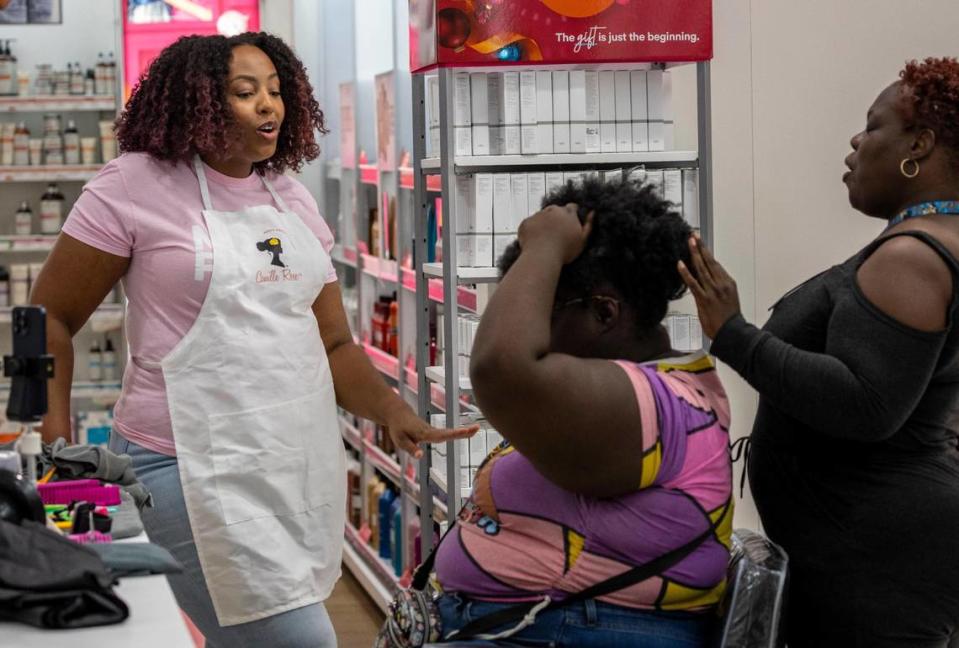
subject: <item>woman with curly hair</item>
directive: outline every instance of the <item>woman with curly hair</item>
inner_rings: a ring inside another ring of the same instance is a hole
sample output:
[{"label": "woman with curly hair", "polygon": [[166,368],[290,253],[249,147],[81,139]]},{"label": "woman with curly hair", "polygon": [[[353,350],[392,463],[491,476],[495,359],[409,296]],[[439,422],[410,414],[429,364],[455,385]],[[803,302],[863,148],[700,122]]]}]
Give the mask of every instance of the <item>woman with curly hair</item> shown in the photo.
[{"label": "woman with curly hair", "polygon": [[959,325],[959,66],[955,58],[908,62],[898,81],[882,91],[867,113],[865,130],[853,136],[844,179],[852,208],[888,223],[881,235],[842,264],[825,271],[780,298],[763,330],[748,324],[741,315],[735,283],[697,240],[690,243],[696,278],[682,269],[698,305],[704,331],[714,340],[711,351],[738,372],[761,394],[748,463],[749,479],[764,528],[791,556],[787,639],[790,647],[946,648],[959,645],[959,452]]},{"label": "woman with curly hair", "polygon": [[[547,196],[545,209],[521,223],[518,242],[508,248],[499,264],[503,277],[481,320],[471,356],[472,384],[479,406],[507,441],[478,469],[472,494],[452,532],[442,542],[436,554],[436,577],[444,593],[439,602],[444,637],[452,639],[479,630],[472,622],[492,614],[498,623],[478,636],[508,635],[519,644],[578,648],[628,646],[700,648],[707,645],[714,609],[724,589],[733,517],[728,446],[729,404],[712,362],[703,352],[687,354],[674,351],[662,323],[669,302],[685,292],[675,264],[688,255],[689,226],[649,186],[631,182],[606,184],[591,178],[581,185],[568,184]],[[636,581],[603,591],[607,580],[644,566],[648,572]],[[517,605],[536,616],[532,625],[501,617]]]},{"label": "woman with curly hair", "polygon": [[58,363],[43,431],[46,439],[70,436],[70,391],[74,357],[72,338],[119,280],[126,292],[129,362],[115,416],[111,449],[131,456],[136,474],[152,493],[156,505],[142,515],[151,540],[169,549],[186,570],[169,578],[178,602],[206,637],[208,646],[334,646],[336,638],[323,605],[340,573],[345,497],[345,456],[337,422],[337,405],[387,426],[398,447],[419,456],[418,444],[468,434],[430,428],[387,386],[352,339],[329,253],[334,239],[306,188],[283,173],[317,157],[316,131],[324,132],[322,116],[302,64],[281,40],[261,32],[232,36],[184,37],[163,51],[140,80],[116,127],[122,154],[85,186],[33,290],[32,302],[47,307],[49,346]]}]

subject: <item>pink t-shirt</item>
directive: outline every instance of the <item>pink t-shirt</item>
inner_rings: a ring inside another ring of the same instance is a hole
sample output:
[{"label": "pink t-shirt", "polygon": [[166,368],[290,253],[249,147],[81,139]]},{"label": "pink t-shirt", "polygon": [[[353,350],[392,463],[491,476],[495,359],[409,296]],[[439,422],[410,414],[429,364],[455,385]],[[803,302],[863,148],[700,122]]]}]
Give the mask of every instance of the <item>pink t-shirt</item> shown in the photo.
[{"label": "pink t-shirt", "polygon": [[[63,233],[107,253],[131,258],[123,283],[128,302],[126,329],[131,358],[124,372],[121,397],[115,408],[114,429],[122,436],[155,452],[176,455],[163,377],[160,369],[148,368],[144,364],[159,363],[188,332],[199,313],[209,286],[212,268],[211,242],[201,213],[203,206],[198,181],[191,163],[170,164],[141,153],[126,153],[105,166],[84,188],[63,226]],[[226,176],[205,165],[213,209],[220,211],[237,211],[249,206],[274,203],[272,197],[256,173],[242,179]],[[332,232],[320,215],[315,201],[303,184],[285,175],[270,175],[271,183],[290,209],[303,219],[329,253],[334,243]],[[204,268],[201,281],[196,278],[198,262]],[[335,271],[331,270],[326,283],[337,281]]]}]

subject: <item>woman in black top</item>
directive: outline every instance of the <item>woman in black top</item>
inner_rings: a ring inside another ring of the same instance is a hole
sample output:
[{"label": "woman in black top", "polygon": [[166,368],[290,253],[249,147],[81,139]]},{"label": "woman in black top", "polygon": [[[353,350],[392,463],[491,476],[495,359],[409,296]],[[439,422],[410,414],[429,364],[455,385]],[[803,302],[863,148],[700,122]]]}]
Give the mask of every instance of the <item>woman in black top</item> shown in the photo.
[{"label": "woman in black top", "polygon": [[956,321],[959,298],[959,63],[951,58],[908,63],[897,81],[881,93],[868,112],[865,131],[853,136],[844,177],[851,205],[868,216],[890,221],[883,234],[847,261],[821,273],[780,298],[763,330],[746,323],[740,312],[735,283],[697,239],[690,240],[693,268],[680,268],[695,297],[705,333],[713,339],[712,352],[742,375],[761,394],[747,472],[762,522],[770,538],[784,547],[791,559],[787,630],[789,647],[959,647],[959,325]]}]

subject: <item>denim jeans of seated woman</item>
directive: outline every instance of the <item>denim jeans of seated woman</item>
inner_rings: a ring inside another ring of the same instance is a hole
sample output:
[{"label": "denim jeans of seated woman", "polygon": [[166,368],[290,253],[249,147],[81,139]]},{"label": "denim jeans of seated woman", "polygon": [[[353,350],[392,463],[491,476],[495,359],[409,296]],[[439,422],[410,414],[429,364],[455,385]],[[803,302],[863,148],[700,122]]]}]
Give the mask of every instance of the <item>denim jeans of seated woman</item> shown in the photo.
[{"label": "denim jeans of seated woman", "polygon": [[[591,600],[539,613],[534,624],[522,630],[510,638],[496,641],[466,640],[461,645],[477,646],[516,646],[574,648],[704,648],[708,645],[710,633],[716,621],[711,613],[702,614],[637,610]],[[444,594],[438,602],[444,635],[474,620],[513,605],[474,600],[455,594]],[[513,627],[515,623],[494,630],[489,634],[495,634]]]}]

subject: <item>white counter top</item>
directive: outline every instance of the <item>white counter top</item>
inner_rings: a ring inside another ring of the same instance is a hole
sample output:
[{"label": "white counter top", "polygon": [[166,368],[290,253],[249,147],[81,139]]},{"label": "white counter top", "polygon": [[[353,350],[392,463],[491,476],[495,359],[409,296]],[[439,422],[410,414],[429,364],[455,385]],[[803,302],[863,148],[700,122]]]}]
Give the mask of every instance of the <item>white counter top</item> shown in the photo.
[{"label": "white counter top", "polygon": [[[6,648],[190,648],[194,645],[165,576],[125,577],[114,590],[130,609],[130,615],[127,620],[120,624],[73,630],[44,630],[18,623],[0,622],[0,646]],[[144,535],[129,541],[147,541]]]}]

